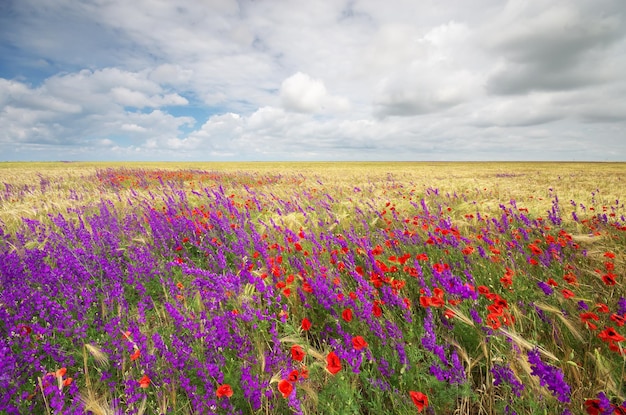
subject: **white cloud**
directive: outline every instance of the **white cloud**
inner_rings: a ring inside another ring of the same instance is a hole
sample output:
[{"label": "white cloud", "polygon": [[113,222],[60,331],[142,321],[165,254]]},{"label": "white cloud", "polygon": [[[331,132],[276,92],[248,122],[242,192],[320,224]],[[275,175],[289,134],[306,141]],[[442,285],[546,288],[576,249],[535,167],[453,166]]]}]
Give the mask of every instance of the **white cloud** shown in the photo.
[{"label": "white cloud", "polygon": [[338,111],[344,111],[349,109],[349,102],[345,97],[333,96],[329,94],[323,82],[318,79],[313,79],[308,75],[301,72],[298,72],[281,82],[280,95],[284,108],[290,111],[303,112]]}]

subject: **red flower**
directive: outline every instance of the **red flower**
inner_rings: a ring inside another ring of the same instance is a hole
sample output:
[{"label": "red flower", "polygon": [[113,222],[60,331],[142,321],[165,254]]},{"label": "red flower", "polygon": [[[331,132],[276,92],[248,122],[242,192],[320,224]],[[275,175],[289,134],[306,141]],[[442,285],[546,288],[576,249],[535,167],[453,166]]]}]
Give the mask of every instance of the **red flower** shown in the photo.
[{"label": "red flower", "polygon": [[375,317],[380,317],[382,314],[382,310],[378,302],[374,302],[372,308],[372,313],[373,313]]},{"label": "red flower", "polygon": [[428,261],[429,259],[429,258],[426,253],[421,253],[416,256],[416,259],[419,261]]},{"label": "red flower", "polygon": [[610,272],[606,273],[607,274],[602,275],[602,279],[606,286],[612,286],[616,284],[616,280],[615,279],[616,275]]},{"label": "red flower", "polygon": [[352,338],[352,343],[355,350],[360,350],[368,346],[368,344],[364,339],[362,336],[356,336]]},{"label": "red flower", "polygon": [[134,353],[132,353],[130,357],[131,361],[137,360],[141,355],[139,348],[135,349]]},{"label": "red flower", "polygon": [[292,392],[294,388],[292,384],[288,381],[284,379],[278,383],[278,389],[281,394],[282,394],[283,398],[287,398]]},{"label": "red flower", "polygon": [[145,375],[137,382],[139,382],[139,386],[142,388],[148,388],[148,387],[150,383],[150,378],[146,375]]},{"label": "red flower", "polygon": [[615,313],[613,313],[610,317],[611,320],[613,321],[620,327],[624,326],[626,322],[626,318]]},{"label": "red flower", "polygon": [[614,259],[615,258],[615,254],[611,252],[608,251],[604,253],[604,257],[611,259]]},{"label": "red flower", "polygon": [[346,322],[350,322],[352,320],[353,314],[351,309],[349,308],[345,308],[342,313],[342,317]]},{"label": "red flower", "polygon": [[613,327],[608,327],[597,335],[599,338],[606,342],[620,342],[626,340],[623,336],[618,333]]},{"label": "red flower", "polygon": [[336,374],[342,369],[341,362],[338,356],[332,351],[326,357],[327,364],[326,368],[330,373],[334,375]]},{"label": "red flower", "polygon": [[414,404],[418,409],[418,412],[421,412],[424,408],[428,406],[428,397],[424,394],[422,392],[410,391],[409,393],[412,400]]},{"label": "red flower", "polygon": [[303,319],[301,324],[302,330],[307,331],[309,331],[311,327],[311,322],[305,317]]},{"label": "red flower", "polygon": [[561,292],[564,298],[567,299],[574,297],[575,295],[571,290],[567,289],[562,289]]},{"label": "red flower", "polygon": [[597,308],[598,312],[604,313],[608,313],[610,311],[608,306],[606,304],[602,303],[597,303],[596,306],[596,310]]},{"label": "red flower", "polygon": [[291,347],[291,351],[292,359],[296,361],[301,361],[305,358],[304,357],[306,354],[300,345],[294,345]]},{"label": "red flower", "polygon": [[590,320],[598,321],[600,319],[599,318],[595,313],[591,312],[580,313],[581,322],[585,325],[592,330],[594,330],[598,327],[595,324],[589,321]]},{"label": "red flower", "polygon": [[299,374],[298,370],[295,369],[291,371],[287,378],[288,381],[293,383],[298,381],[299,375]]},{"label": "red flower", "polygon": [[218,387],[216,391],[216,395],[219,399],[225,396],[229,398],[233,395],[233,391],[230,385],[228,384],[223,384]]},{"label": "red flower", "polygon": [[587,414],[592,415],[599,415],[601,412],[602,408],[600,407],[600,403],[599,399],[588,399],[585,401],[585,405]]}]

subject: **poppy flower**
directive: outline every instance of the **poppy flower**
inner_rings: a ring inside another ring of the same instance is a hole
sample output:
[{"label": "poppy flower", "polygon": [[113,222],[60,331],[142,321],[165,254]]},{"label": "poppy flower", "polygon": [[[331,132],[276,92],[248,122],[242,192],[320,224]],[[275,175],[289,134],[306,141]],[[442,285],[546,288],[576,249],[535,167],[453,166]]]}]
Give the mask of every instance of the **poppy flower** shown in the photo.
[{"label": "poppy flower", "polygon": [[305,331],[309,331],[311,327],[311,323],[306,317],[302,319],[301,328]]},{"label": "poppy flower", "polygon": [[422,392],[410,391],[409,394],[414,404],[418,409],[418,412],[422,412],[423,409],[428,406],[428,397],[424,394]]},{"label": "poppy flower", "polygon": [[139,386],[142,388],[148,388],[148,387],[150,384],[150,378],[146,375],[145,375],[137,382],[139,382]]},{"label": "poppy flower", "polygon": [[132,362],[133,361],[137,360],[140,356],[141,354],[139,349],[138,348],[131,354],[130,358]]},{"label": "poppy flower", "polygon": [[326,358],[327,364],[326,368],[330,373],[334,375],[338,373],[342,368],[340,359],[339,358],[335,353],[336,352],[331,351],[327,356]]},{"label": "poppy flower", "polygon": [[296,361],[301,361],[305,358],[304,357],[306,354],[300,345],[294,345],[291,347],[291,351],[292,359]]},{"label": "poppy flower", "polygon": [[597,335],[599,338],[606,342],[620,342],[625,340],[626,338],[625,338],[621,335],[612,327],[608,327]]},{"label": "poppy flower", "polygon": [[602,275],[602,279],[605,285],[610,286],[616,285],[616,278],[615,280],[616,275],[610,272],[606,273],[607,274]]},{"label": "poppy flower", "polygon": [[292,384],[288,381],[284,379],[278,383],[278,389],[281,394],[282,394],[283,398],[287,398],[292,392],[294,388]]},{"label": "poppy flower", "polygon": [[582,323],[592,330],[594,330],[598,327],[595,324],[589,321],[590,320],[598,321],[600,319],[599,318],[595,313],[591,312],[580,313],[580,318]]},{"label": "poppy flower", "polygon": [[350,322],[352,320],[353,314],[351,309],[349,308],[345,308],[342,313],[342,317],[346,322]]},{"label": "poppy flower", "polygon": [[600,407],[600,403],[599,399],[587,399],[585,402],[585,407],[587,414],[592,415],[599,415],[603,409]]},{"label": "poppy flower", "polygon": [[291,371],[287,378],[288,381],[292,383],[297,382],[299,378],[299,374],[298,370],[295,370],[295,369]]},{"label": "poppy flower", "polygon": [[364,339],[362,336],[356,336],[352,338],[352,343],[355,350],[360,350],[368,346],[368,344]]},{"label": "poppy flower", "polygon": [[567,289],[562,289],[561,292],[564,298],[567,299],[574,297],[575,295],[571,290]]},{"label": "poppy flower", "polygon": [[216,395],[219,399],[225,396],[229,398],[233,395],[233,391],[230,385],[228,384],[223,384],[218,387],[216,391]]}]

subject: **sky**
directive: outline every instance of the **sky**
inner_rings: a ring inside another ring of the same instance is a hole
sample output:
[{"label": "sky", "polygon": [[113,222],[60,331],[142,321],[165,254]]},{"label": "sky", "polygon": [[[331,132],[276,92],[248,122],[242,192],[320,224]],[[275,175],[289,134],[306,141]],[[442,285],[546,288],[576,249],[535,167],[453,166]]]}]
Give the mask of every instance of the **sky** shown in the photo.
[{"label": "sky", "polygon": [[626,0],[319,0],[311,1],[259,0],[0,0],[0,161],[377,161],[626,161]]}]

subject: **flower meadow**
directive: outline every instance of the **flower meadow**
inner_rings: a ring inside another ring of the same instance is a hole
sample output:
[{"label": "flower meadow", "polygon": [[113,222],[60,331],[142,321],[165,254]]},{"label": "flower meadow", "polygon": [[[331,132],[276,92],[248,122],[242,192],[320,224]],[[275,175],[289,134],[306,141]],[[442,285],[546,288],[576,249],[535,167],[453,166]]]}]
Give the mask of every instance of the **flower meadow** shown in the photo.
[{"label": "flower meadow", "polygon": [[[622,200],[602,198],[603,188],[595,189],[582,200],[563,198],[556,179],[514,200],[475,181],[473,186],[441,188],[392,173],[368,177],[366,169],[357,174],[360,179],[338,181],[312,172],[142,168],[132,167],[96,168],[70,181],[40,173],[31,185],[4,182],[0,195],[2,211],[34,195],[41,205],[52,198],[63,207],[54,212],[23,214],[11,223],[3,216],[0,232],[0,412],[8,414],[419,414],[626,414],[626,291],[623,284],[626,253],[626,213]],[[512,179],[500,173],[495,182]]]}]

